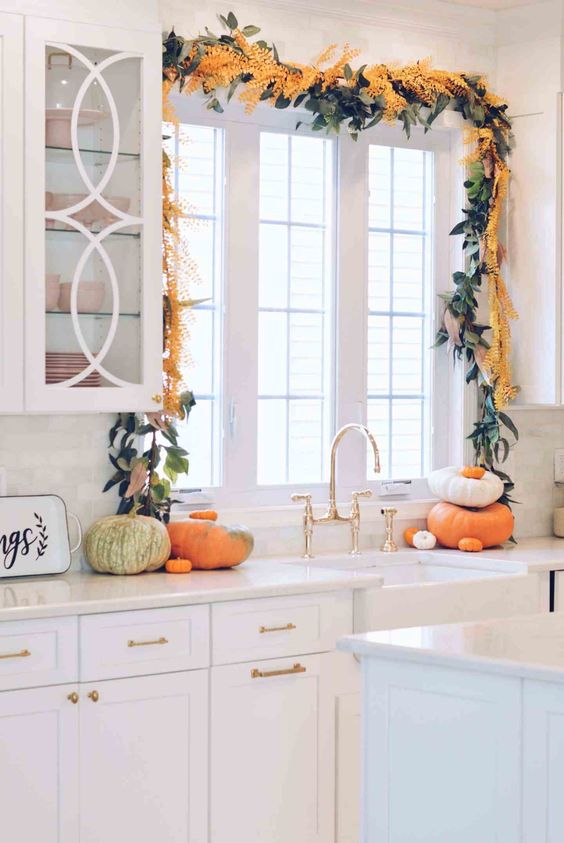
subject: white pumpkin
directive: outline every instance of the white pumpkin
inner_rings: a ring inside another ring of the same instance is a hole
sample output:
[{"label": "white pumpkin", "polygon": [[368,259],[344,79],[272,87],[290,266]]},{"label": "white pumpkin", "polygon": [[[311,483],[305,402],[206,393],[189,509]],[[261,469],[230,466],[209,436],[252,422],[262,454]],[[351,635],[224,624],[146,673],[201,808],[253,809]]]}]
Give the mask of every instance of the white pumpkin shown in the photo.
[{"label": "white pumpkin", "polygon": [[465,507],[484,508],[497,501],[504,492],[504,485],[501,479],[492,472],[486,471],[480,479],[470,478],[463,476],[460,469],[454,466],[450,466],[431,472],[428,481],[431,492],[442,500],[456,505]]},{"label": "white pumpkin", "polygon": [[428,531],[422,530],[414,534],[412,541],[414,547],[420,550],[429,550],[435,547],[437,540],[434,534]]}]

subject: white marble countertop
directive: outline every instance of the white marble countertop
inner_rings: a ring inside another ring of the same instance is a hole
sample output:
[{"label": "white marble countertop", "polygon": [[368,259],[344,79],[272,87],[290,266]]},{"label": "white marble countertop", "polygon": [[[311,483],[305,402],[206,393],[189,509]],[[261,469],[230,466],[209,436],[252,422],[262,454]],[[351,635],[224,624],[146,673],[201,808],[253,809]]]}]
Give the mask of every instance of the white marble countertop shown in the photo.
[{"label": "white marble countertop", "polygon": [[[168,575],[162,572],[119,577],[86,571],[47,577],[34,577],[15,579],[0,579],[0,621],[9,620],[171,606],[348,589],[379,588],[385,581],[374,568],[364,567],[360,560],[358,569],[332,568],[333,561],[350,558],[345,553],[320,555],[309,566],[299,560],[280,557],[252,558],[237,568],[213,571],[195,571],[185,575]],[[498,573],[530,573],[564,569],[564,539],[542,538],[524,540],[517,545],[485,551],[479,554],[466,554],[444,548],[418,555],[429,564],[449,564],[449,558],[462,568],[496,569]],[[405,550],[396,560],[393,554],[382,555],[374,551],[365,551],[360,559],[369,564],[405,564],[406,553],[415,557],[416,551]]]},{"label": "white marble countertop", "polygon": [[460,669],[516,676],[524,678],[564,682],[564,613],[543,613],[497,620],[418,627],[374,632],[346,637],[337,642],[339,649],[369,658],[443,666]]},{"label": "white marble countertop", "polygon": [[365,588],[378,588],[382,586],[382,578],[369,570],[346,571],[310,568],[299,564],[288,564],[281,559],[265,559],[250,559],[236,568],[211,571],[193,571],[188,574],[167,574],[163,571],[129,576],[103,575],[85,571],[47,577],[34,577],[0,580],[0,621],[82,614],[207,603],[253,598]]},{"label": "white marble countertop", "polygon": [[[519,540],[517,544],[507,544],[499,548],[487,549],[478,554],[470,554],[477,562],[481,559],[490,559],[507,562],[520,563],[531,572],[540,572],[554,570],[564,570],[564,538],[546,537],[530,538]],[[454,551],[438,550],[437,553],[456,552]]]}]

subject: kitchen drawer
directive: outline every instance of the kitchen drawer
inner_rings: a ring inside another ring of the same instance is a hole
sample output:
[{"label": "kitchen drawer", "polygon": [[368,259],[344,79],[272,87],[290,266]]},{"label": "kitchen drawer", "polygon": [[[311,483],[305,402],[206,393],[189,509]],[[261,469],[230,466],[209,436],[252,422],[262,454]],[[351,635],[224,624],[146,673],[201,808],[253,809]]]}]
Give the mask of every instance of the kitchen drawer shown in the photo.
[{"label": "kitchen drawer", "polygon": [[207,667],[209,663],[209,608],[204,605],[161,609],[155,609],[85,616],[80,619],[80,677],[82,681],[89,681],[188,670]]},{"label": "kitchen drawer", "polygon": [[39,686],[75,682],[78,678],[77,627],[76,618],[63,617],[54,619],[0,622],[0,690],[27,688]]},{"label": "kitchen drawer", "polygon": [[352,593],[348,592],[255,599],[216,604],[212,606],[212,664],[217,665],[302,654],[329,651],[333,649],[338,638],[351,632],[353,622]]}]

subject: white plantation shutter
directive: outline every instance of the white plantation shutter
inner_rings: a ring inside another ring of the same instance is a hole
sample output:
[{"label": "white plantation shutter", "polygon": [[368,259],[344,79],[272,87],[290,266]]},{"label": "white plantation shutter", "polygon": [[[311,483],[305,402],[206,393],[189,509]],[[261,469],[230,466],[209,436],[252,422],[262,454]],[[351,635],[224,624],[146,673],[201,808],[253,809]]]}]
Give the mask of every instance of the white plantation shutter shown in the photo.
[{"label": "white plantation shutter", "polygon": [[367,396],[367,420],[380,446],[383,478],[414,478],[423,476],[428,467],[430,430],[430,368],[431,262],[433,153],[425,150],[369,145],[369,182]]},{"label": "white plantation shutter", "polygon": [[257,479],[259,484],[271,484],[320,482],[325,475],[327,444],[331,432],[332,372],[332,352],[331,309],[333,289],[331,264],[334,236],[332,216],[333,142],[325,139],[261,132],[260,148],[259,297]]},{"label": "white plantation shutter", "polygon": [[179,425],[181,445],[188,450],[190,463],[189,477],[179,478],[182,487],[217,486],[221,481],[222,410],[220,393],[222,358],[222,321],[221,317],[223,274],[223,153],[224,131],[218,127],[182,125],[176,129],[172,128],[173,135],[170,150],[177,160],[176,187],[179,198],[187,203],[190,210],[189,219],[182,223],[182,235],[186,240],[190,257],[194,259],[201,282],[192,284],[190,292],[193,298],[209,300],[194,308],[190,314],[189,345],[191,364],[186,374],[186,381],[196,398],[197,408],[191,415],[186,425]]}]

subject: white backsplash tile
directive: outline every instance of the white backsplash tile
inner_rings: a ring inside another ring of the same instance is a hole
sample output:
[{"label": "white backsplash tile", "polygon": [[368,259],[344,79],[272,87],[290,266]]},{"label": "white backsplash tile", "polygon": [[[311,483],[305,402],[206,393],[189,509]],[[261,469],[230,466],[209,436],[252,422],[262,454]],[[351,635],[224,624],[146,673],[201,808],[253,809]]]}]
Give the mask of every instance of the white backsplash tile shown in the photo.
[{"label": "white backsplash tile", "polygon": [[553,467],[554,449],[564,448],[564,408],[530,410],[511,407],[510,414],[520,432],[520,441],[513,450],[506,464],[508,473],[514,478],[516,485],[513,495],[520,504],[513,507],[516,519],[515,534],[517,538],[522,537],[548,535],[552,534],[552,512],[555,507],[564,506],[564,488],[556,487],[553,481]]},{"label": "white backsplash tile", "polygon": [[[103,495],[101,489],[112,472],[107,457],[107,432],[113,421],[113,415],[62,415],[58,416],[0,416],[0,463],[6,470],[8,494],[29,494],[52,493],[60,495],[86,528],[96,519],[115,512],[118,494],[115,489]],[[520,441],[506,464],[508,471],[516,480],[515,498],[521,503],[514,507],[517,537],[547,535],[552,533],[552,511],[555,506],[564,506],[564,489],[553,484],[553,453],[556,448],[564,448],[564,410],[520,410],[513,407],[511,413],[520,431]],[[299,554],[303,551],[303,533],[299,513],[294,526],[253,526],[256,555]],[[350,549],[350,530],[346,525],[316,526],[314,534],[314,552]],[[378,548],[384,540],[383,519],[365,515],[361,525],[361,547]],[[401,544],[403,530],[409,526],[425,527],[425,520],[409,518],[396,520],[395,539]],[[73,559],[73,568],[80,567],[80,552]]]},{"label": "white backsplash tile", "polygon": [[[102,487],[112,473],[107,454],[107,433],[113,421],[113,415],[85,415],[39,416],[0,416],[0,465],[6,469],[7,494],[14,495],[56,493],[66,502],[67,508],[78,516],[85,530],[97,518],[116,512],[117,494],[114,489],[102,495]],[[81,554],[79,550],[73,557],[72,568],[80,568]],[[74,544],[74,525],[70,523],[71,537]]]}]

